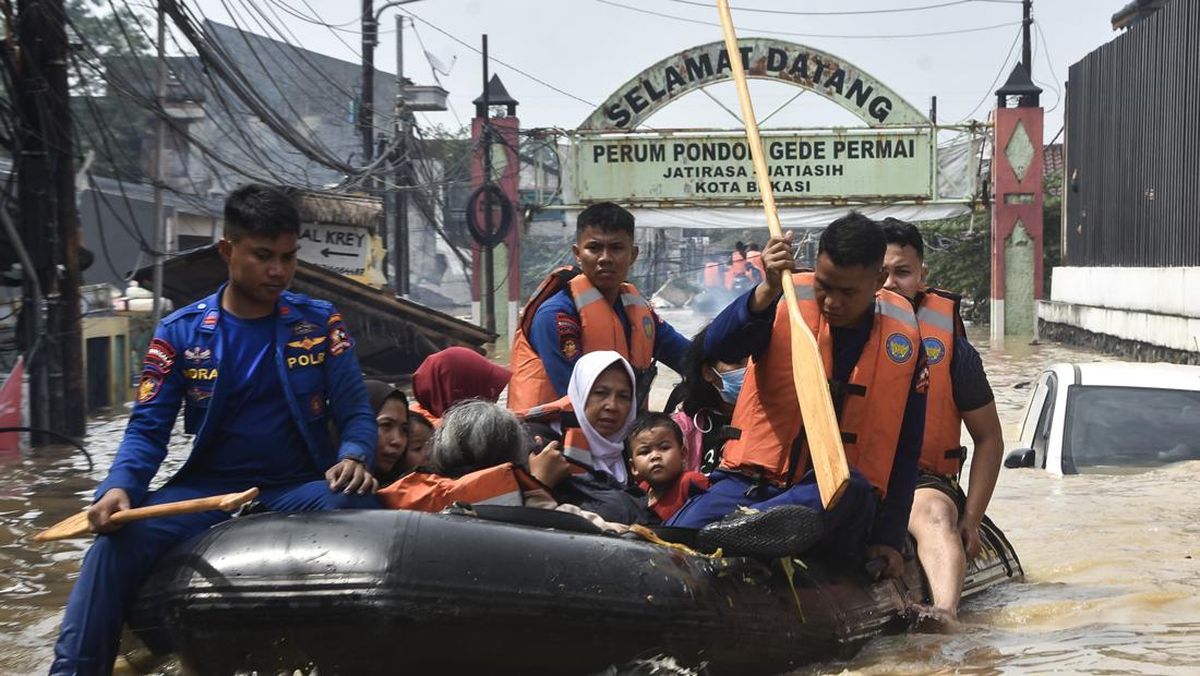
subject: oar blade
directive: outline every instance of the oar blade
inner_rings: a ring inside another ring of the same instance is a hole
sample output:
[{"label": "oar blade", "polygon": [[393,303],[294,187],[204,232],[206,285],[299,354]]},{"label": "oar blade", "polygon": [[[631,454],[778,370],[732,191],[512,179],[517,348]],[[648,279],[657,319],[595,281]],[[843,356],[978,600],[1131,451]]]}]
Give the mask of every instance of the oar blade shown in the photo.
[{"label": "oar blade", "polygon": [[828,381],[816,342],[811,332],[801,319],[799,310],[791,313],[790,337],[793,375],[811,461],[824,507],[829,510],[840,498],[848,485],[850,476],[835,410],[827,386]]},{"label": "oar blade", "polygon": [[79,537],[90,533],[90,528],[86,510],[77,513],[63,520],[49,528],[38,533],[33,536],[34,542],[45,542]]},{"label": "oar blade", "polygon": [[[130,509],[117,512],[112,515],[111,520],[114,524],[121,524],[144,519],[193,513],[214,510],[232,511],[258,496],[259,489],[251,488],[242,492],[205,497]],[[63,539],[85,535],[91,533],[85,510],[34,536],[34,541],[41,542]]]}]

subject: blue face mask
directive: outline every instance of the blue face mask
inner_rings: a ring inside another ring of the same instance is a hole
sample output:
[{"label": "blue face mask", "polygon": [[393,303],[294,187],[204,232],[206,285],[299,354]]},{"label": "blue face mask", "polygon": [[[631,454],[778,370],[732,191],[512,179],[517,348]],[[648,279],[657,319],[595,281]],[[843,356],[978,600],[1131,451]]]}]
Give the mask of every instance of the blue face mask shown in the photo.
[{"label": "blue face mask", "polygon": [[720,391],[720,395],[723,401],[730,404],[735,404],[743,385],[746,370],[746,366],[723,373],[715,371],[720,378],[722,383],[722,387]]}]

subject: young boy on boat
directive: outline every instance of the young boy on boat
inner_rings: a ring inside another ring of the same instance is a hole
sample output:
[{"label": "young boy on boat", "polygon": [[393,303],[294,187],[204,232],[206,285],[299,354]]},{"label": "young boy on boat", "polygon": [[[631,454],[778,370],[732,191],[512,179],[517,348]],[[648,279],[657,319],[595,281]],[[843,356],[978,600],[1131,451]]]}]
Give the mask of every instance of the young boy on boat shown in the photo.
[{"label": "young boy on boat", "polygon": [[686,468],[687,453],[682,430],[672,417],[664,413],[648,412],[640,415],[635,421],[629,433],[628,444],[632,477],[648,495],[648,506],[663,521],[670,519],[684,504],[689,498],[701,493],[709,487],[709,480],[704,474]]},{"label": "young boy on boat", "polygon": [[[930,370],[930,383],[918,481],[908,528],[917,543],[917,553],[930,585],[935,616],[954,621],[962,590],[966,561],[980,553],[979,530],[998,477],[1004,448],[1003,435],[994,397],[979,354],[967,339],[959,311],[959,296],[928,286],[922,235],[914,225],[890,218],[882,223],[888,244],[883,266],[887,277],[884,288],[903,295],[914,303]],[[974,444],[969,493],[964,494],[958,479],[967,455],[960,438],[964,422]]]},{"label": "young boy on boat", "polygon": [[[792,237],[772,238],[762,255],[767,279],[724,310],[708,328],[708,356],[730,363],[751,357],[732,418],[737,437],[727,443],[709,491],[689,502],[667,525],[701,528],[700,544],[767,556],[794,555],[819,544],[823,551],[852,559],[883,558],[888,576],[900,574],[925,417],[925,392],[928,377],[913,307],[905,298],[882,289],[885,240],[880,224],[854,211],[830,224],[821,236],[815,271],[792,275],[804,322],[816,339],[823,359],[852,477],[841,499],[829,511],[823,508],[813,471],[808,466],[804,431],[791,368],[790,319],[782,294],[782,272],[793,268]],[[743,506],[753,506],[757,514],[734,514]],[[807,387],[825,388],[827,383],[807,383]]]},{"label": "young boy on boat", "polygon": [[[97,489],[87,517],[98,536],[88,552],[65,610],[51,674],[107,674],[112,670],[126,608],[155,562],[172,546],[230,517],[219,511],[149,519],[118,526],[111,522],[112,515],[126,509],[259,488],[261,504],[274,511],[299,511],[378,506],[370,469],[376,445],[376,424],[343,318],[330,303],[287,291],[296,269],[300,218],[289,196],[276,188],[248,184],[230,193],[224,208],[224,238],[217,247],[228,269],[228,281],[213,294],[170,315],[159,324],[145,357],[136,403],[110,472]],[[184,407],[184,432],[195,435],[188,461],[162,488],[150,492],[148,487],[163,460],[181,403]],[[340,430],[337,444],[329,434],[330,421]]]},{"label": "young boy on boat", "polygon": [[574,364],[583,354],[600,350],[614,350],[630,363],[635,375],[635,387],[644,394],[648,391],[655,359],[680,372],[689,341],[655,314],[647,299],[627,279],[639,252],[634,239],[634,216],[614,203],[598,203],[583,210],[578,217],[573,251],[577,267],[557,270],[545,279],[522,311],[522,318],[514,338],[511,362],[512,374],[507,400],[510,410],[521,411],[552,402],[565,395]]}]

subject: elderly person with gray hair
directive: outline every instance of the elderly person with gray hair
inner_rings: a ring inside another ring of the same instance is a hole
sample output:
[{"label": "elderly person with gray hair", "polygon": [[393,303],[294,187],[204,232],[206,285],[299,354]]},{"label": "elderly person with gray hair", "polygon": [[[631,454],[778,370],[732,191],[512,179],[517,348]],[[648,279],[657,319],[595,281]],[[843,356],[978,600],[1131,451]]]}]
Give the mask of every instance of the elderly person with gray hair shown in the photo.
[{"label": "elderly person with gray hair", "polygon": [[441,476],[459,477],[469,473],[507,463],[523,465],[526,459],[526,443],[522,427],[516,416],[504,408],[485,400],[466,400],[450,408],[442,420],[442,426],[434,432],[429,463]]},{"label": "elderly person with gray hair", "polygon": [[520,505],[568,512],[586,519],[603,530],[619,534],[629,529],[623,524],[608,522],[598,515],[570,504],[558,504],[549,489],[568,477],[572,469],[563,455],[559,442],[552,442],[539,453],[528,455],[525,431],[514,414],[498,404],[480,400],[471,400],[457,404],[448,410],[433,438],[431,461],[433,472],[415,471],[379,491],[377,495],[385,507],[423,511],[440,511],[456,502]]},{"label": "elderly person with gray hair", "polygon": [[555,506],[546,487],[561,481],[571,470],[560,452],[540,453],[527,458],[525,433],[518,419],[504,407],[484,400],[467,400],[447,410],[440,428],[435,432],[430,460],[433,472],[413,472],[379,491],[378,496],[387,508],[439,511],[455,502],[488,503],[521,505],[532,499],[539,506]]}]

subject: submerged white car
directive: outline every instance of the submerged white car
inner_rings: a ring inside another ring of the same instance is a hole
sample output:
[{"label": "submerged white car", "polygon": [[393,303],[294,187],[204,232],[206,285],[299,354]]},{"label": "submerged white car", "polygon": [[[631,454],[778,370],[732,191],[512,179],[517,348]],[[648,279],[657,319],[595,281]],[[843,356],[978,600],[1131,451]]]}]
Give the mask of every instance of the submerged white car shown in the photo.
[{"label": "submerged white car", "polygon": [[1038,376],[1024,413],[1017,450],[1010,452],[1004,462],[1007,467],[1039,467],[1054,473],[1116,472],[1151,468],[1178,461],[1200,459],[1200,366],[1154,363],[1102,362],[1056,364]]}]

